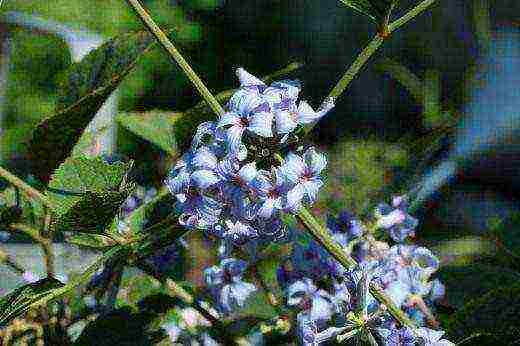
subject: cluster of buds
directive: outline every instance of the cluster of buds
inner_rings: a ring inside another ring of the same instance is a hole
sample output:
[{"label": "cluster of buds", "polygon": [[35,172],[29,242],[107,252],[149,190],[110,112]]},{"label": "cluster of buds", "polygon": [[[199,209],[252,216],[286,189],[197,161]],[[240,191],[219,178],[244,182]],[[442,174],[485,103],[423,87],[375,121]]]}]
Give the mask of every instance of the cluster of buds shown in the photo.
[{"label": "cluster of buds", "polygon": [[[300,153],[286,149],[288,140],[303,126],[317,121],[333,107],[332,101],[319,111],[315,111],[304,101],[298,102],[299,87],[296,81],[279,81],[268,86],[241,68],[236,72],[240,82],[240,87],[231,98],[227,106],[228,111],[215,122],[205,122],[198,127],[190,149],[173,167],[166,181],[166,185],[177,200],[177,207],[180,213],[179,223],[186,227],[206,230],[217,237],[232,241],[236,244],[243,244],[253,238],[275,239],[283,235],[285,230],[280,218],[281,213],[297,213],[303,204],[312,206],[323,183],[320,175],[326,165],[326,157],[311,147]],[[278,154],[285,151],[285,158]]]}]

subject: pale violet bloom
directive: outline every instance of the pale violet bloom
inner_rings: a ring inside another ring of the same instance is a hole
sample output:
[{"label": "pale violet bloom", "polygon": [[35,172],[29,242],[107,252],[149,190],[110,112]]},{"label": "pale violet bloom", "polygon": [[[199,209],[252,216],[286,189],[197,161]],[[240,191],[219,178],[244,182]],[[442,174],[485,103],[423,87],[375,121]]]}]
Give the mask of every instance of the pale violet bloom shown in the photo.
[{"label": "pale violet bloom", "polygon": [[301,101],[297,106],[293,100],[288,100],[282,103],[275,109],[276,130],[278,134],[287,134],[294,131],[297,126],[310,124],[316,122],[324,116],[334,105],[327,103],[325,104],[329,106],[318,111],[314,111],[310,105],[305,101]]},{"label": "pale violet bloom", "polygon": [[327,163],[325,155],[319,153],[313,148],[309,148],[302,157],[292,153],[288,154],[282,166],[282,172],[289,184],[294,187],[287,193],[287,207],[290,212],[295,212],[300,209],[302,201],[309,204],[313,204],[316,200],[319,189],[323,185],[323,181],[320,175]]},{"label": "pale violet bloom", "polygon": [[240,221],[233,222],[229,220],[225,221],[226,228],[221,236],[225,239],[228,239],[233,242],[237,244],[243,244],[249,240],[258,236],[258,232],[254,228],[247,224]]},{"label": "pale violet bloom", "polygon": [[221,261],[219,266],[214,266],[205,270],[204,273],[205,282],[216,301],[221,312],[226,313],[232,312],[239,308],[244,306],[245,302],[250,295],[257,290],[254,285],[243,281],[243,275],[247,267],[247,263],[245,261],[232,258],[228,258]]},{"label": "pale violet bloom", "polygon": [[253,189],[259,199],[258,206],[259,204],[258,212],[258,216],[265,219],[271,218],[273,214],[283,209],[284,205],[284,196],[286,192],[285,180],[280,169],[273,169],[273,172],[261,171],[252,183]]},{"label": "pale violet bloom", "polygon": [[222,204],[213,198],[206,196],[197,191],[190,190],[187,194],[177,195],[178,202],[176,206],[179,208],[182,213],[179,219],[179,223],[184,226],[191,228],[205,229],[213,225],[219,221],[219,217],[222,211]]},{"label": "pale violet bloom", "polygon": [[431,283],[431,290],[429,294],[428,298],[430,301],[435,302],[439,301],[444,298],[446,290],[445,285],[441,283],[439,279],[434,279]]},{"label": "pale violet bloom", "polygon": [[423,297],[429,293],[431,289],[431,283],[427,281],[420,269],[413,267],[406,267],[397,271],[397,279],[388,285],[385,291],[392,299],[397,306],[401,306],[405,304],[408,298],[412,295],[417,295]]},{"label": "pale violet bloom", "polygon": [[273,109],[278,109],[286,103],[290,102],[294,102],[297,100],[301,87],[301,83],[296,80],[283,80],[281,81],[273,82],[270,86],[265,89],[262,94],[265,99],[269,102]]},{"label": "pale violet bloom", "polygon": [[272,128],[273,116],[269,104],[259,95],[248,93],[244,93],[236,92],[230,100],[231,107],[230,111],[221,116],[218,122],[218,127],[226,130],[226,139],[229,149],[234,153],[238,152],[242,141],[243,134],[246,133],[263,137],[273,137]]},{"label": "pale violet bloom", "polygon": [[394,326],[389,329],[378,328],[377,330],[381,337],[384,346],[416,346],[416,338],[414,333],[411,329],[407,328],[397,328]]},{"label": "pale violet bloom", "polygon": [[416,329],[418,335],[423,341],[425,346],[450,346],[455,344],[447,340],[442,338],[445,333],[446,332],[438,330],[434,330],[424,327]]},{"label": "pale violet bloom", "polygon": [[440,263],[439,259],[427,248],[410,245],[395,245],[389,249],[387,260],[392,265],[404,267],[412,265],[420,269],[424,277],[428,277],[438,270]]},{"label": "pale violet bloom", "polygon": [[253,92],[262,93],[267,87],[263,81],[249,73],[243,68],[237,68],[235,72],[239,81],[241,88],[246,90],[249,92]]},{"label": "pale violet bloom", "polygon": [[385,203],[379,204],[375,211],[375,216],[377,219],[377,226],[386,229],[393,240],[397,242],[402,242],[409,236],[414,236],[414,230],[418,224],[418,220],[414,218],[407,213],[407,205],[405,196],[393,197],[392,206]]},{"label": "pale violet bloom", "polygon": [[302,310],[298,315],[300,319],[305,319],[314,322],[320,322],[329,321],[332,317],[335,311],[334,306],[331,300],[330,294],[324,290],[317,288],[311,279],[307,278],[302,278],[304,279],[295,282],[287,288],[287,304],[290,306],[297,306]]}]

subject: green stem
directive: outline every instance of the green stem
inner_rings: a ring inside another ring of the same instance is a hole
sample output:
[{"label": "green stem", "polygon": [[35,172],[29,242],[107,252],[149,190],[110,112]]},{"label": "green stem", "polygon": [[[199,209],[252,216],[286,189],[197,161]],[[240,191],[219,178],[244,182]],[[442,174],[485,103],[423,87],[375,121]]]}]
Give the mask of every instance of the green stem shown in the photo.
[{"label": "green stem", "polygon": [[424,0],[401,17],[388,25],[388,31],[391,33],[403,26],[428,9],[432,5],[437,1],[435,0]]},{"label": "green stem", "polygon": [[[357,262],[347,254],[346,254],[338,243],[334,241],[327,229],[322,226],[312,215],[306,208],[302,208],[297,215],[298,220],[305,226],[307,230],[319,244],[325,248],[340,264],[347,268],[352,268],[356,266]],[[411,328],[415,328],[415,325],[401,309],[394,304],[390,297],[387,296],[385,292],[374,284],[370,284],[370,292],[380,303],[385,305],[391,315],[403,325]]]},{"label": "green stem", "polygon": [[358,56],[331,91],[327,97],[322,103],[323,106],[331,98],[335,101],[348,87],[352,81],[357,75],[362,68],[379,48],[385,39],[390,36],[391,33],[401,27],[426,10],[432,4],[437,0],[425,0],[423,1],[400,18],[388,25],[385,31],[385,36],[378,33]]},{"label": "green stem", "polygon": [[0,167],[0,177],[2,177],[14,186],[18,188],[23,192],[29,197],[38,199],[47,207],[52,209],[53,207],[52,203],[48,200],[46,196],[39,191],[29,185],[19,178],[2,167]]},{"label": "green stem", "polygon": [[188,63],[163,31],[158,26],[152,18],[143,7],[138,0],[126,0],[134,10],[148,30],[154,35],[157,40],[176,62],[195,87],[199,93],[215,113],[219,115],[225,114],[222,107]]}]

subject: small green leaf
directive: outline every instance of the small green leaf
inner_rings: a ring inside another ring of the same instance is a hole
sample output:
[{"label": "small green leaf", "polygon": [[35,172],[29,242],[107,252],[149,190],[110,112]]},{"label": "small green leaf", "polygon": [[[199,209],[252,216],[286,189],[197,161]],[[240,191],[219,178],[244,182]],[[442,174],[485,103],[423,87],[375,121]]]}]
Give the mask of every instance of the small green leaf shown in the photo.
[{"label": "small green leaf", "polygon": [[127,175],[133,163],[120,163],[110,164],[106,163],[100,158],[77,157],[67,159],[54,173],[47,192],[47,196],[55,206],[55,217],[51,226],[56,231],[69,230],[98,233],[106,228],[117,213],[120,206],[133,191],[134,185],[127,182]]},{"label": "small green leaf", "polygon": [[102,249],[116,245],[116,242],[111,238],[104,235],[97,234],[83,233],[75,233],[67,237],[67,242],[76,246],[89,248],[94,249]]},{"label": "small green leaf", "polygon": [[34,283],[28,284],[17,289],[7,295],[0,300],[0,327],[4,327],[14,318],[28,311],[32,307],[38,304],[41,299],[51,294],[56,290],[64,286],[65,285],[58,280],[53,278],[45,278]]},{"label": "small green leaf", "polygon": [[144,113],[129,113],[119,114],[116,119],[119,124],[136,135],[150,142],[171,155],[176,154],[176,145],[174,139],[173,122],[182,114],[176,113],[167,113],[155,111]]},{"label": "small green leaf", "polygon": [[339,0],[344,4],[349,7],[365,15],[377,24],[380,25],[386,22],[391,12],[394,7],[398,2],[398,0]]},{"label": "small green leaf", "polygon": [[146,32],[138,32],[119,36],[108,41],[93,51],[80,62],[75,64],[68,70],[59,95],[56,114],[46,118],[35,129],[29,144],[29,150],[34,161],[34,168],[33,173],[43,180],[47,181],[52,171],[67,157],[85,129],[106,100],[136,65],[139,57],[150,49],[154,43],[153,37]]}]

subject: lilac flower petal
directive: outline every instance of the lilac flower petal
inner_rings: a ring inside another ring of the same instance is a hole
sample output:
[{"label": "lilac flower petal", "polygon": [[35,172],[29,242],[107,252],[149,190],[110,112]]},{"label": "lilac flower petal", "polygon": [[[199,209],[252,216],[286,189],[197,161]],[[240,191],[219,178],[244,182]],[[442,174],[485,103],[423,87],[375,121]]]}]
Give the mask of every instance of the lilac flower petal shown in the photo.
[{"label": "lilac flower petal", "polygon": [[265,86],[265,83],[261,80],[248,72],[243,68],[242,69],[241,67],[236,69],[236,74],[239,80],[241,87],[258,86]]},{"label": "lilac flower petal", "polygon": [[309,124],[315,122],[321,118],[321,114],[318,113],[314,111],[310,105],[306,102],[302,100],[298,106],[298,123],[303,124]]},{"label": "lilac flower petal", "polygon": [[234,112],[228,112],[224,114],[223,114],[219,120],[217,125],[219,128],[229,126],[240,125],[241,121],[241,116],[238,114]]},{"label": "lilac flower petal", "polygon": [[292,184],[298,184],[299,180],[304,173],[306,168],[304,161],[301,157],[291,152],[288,154],[282,167],[282,172],[286,179]]},{"label": "lilac flower petal", "polygon": [[213,135],[216,127],[214,122],[204,122],[199,125],[193,139],[192,144],[192,149],[195,150],[197,149],[205,137],[209,135]]},{"label": "lilac flower petal", "polygon": [[272,127],[273,115],[267,112],[260,112],[253,115],[249,118],[249,126],[246,128],[250,131],[260,136],[265,137],[273,137],[272,131]]},{"label": "lilac flower petal", "polygon": [[319,179],[313,179],[304,182],[300,185],[302,185],[305,192],[305,201],[311,205],[315,203],[319,190],[323,184],[323,182]]},{"label": "lilac flower petal", "polygon": [[304,160],[307,164],[310,170],[313,175],[317,175],[321,173],[326,166],[327,162],[326,156],[324,154],[317,152],[314,148],[310,148],[305,152],[304,156]]},{"label": "lilac flower petal", "polygon": [[206,147],[200,147],[195,153],[192,160],[193,167],[196,169],[203,169],[212,170],[216,169],[217,165],[217,157]]},{"label": "lilac flower petal", "polygon": [[183,171],[173,176],[170,176],[166,179],[165,183],[169,190],[171,194],[175,195],[184,192],[188,189],[190,182],[190,175],[187,171]]},{"label": "lilac flower petal", "polygon": [[221,181],[221,179],[215,172],[208,170],[198,170],[191,175],[191,179],[197,187],[203,190],[207,189],[211,186],[212,186]]},{"label": "lilac flower petal", "polygon": [[236,154],[239,153],[240,149],[241,141],[243,133],[245,129],[244,127],[240,126],[233,126],[227,130],[227,136],[228,146],[232,153]]},{"label": "lilac flower petal", "polygon": [[302,200],[305,194],[305,187],[301,184],[297,184],[294,188],[290,190],[287,194],[286,209],[291,212],[294,213],[298,211],[301,207]]},{"label": "lilac flower petal", "polygon": [[275,112],[276,125],[276,129],[277,133],[282,134],[287,134],[293,131],[297,126],[298,125],[295,119],[294,119],[290,110],[279,110]]},{"label": "lilac flower petal", "polygon": [[245,165],[240,169],[238,173],[240,177],[241,180],[247,184],[249,184],[254,180],[257,175],[256,163],[252,162]]}]

